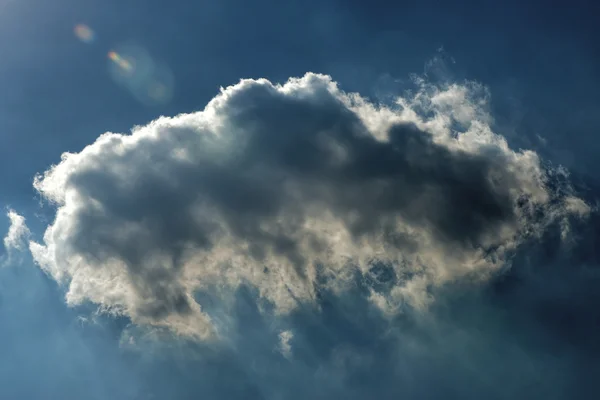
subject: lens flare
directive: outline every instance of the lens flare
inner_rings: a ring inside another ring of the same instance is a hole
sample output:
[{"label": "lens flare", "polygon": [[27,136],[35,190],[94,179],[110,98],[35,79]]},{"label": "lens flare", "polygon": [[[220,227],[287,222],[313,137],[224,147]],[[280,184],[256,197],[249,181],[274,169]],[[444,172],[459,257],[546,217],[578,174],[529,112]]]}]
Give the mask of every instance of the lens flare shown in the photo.
[{"label": "lens flare", "polygon": [[121,55],[114,51],[110,51],[108,54],[108,58],[112,61],[122,69],[126,71],[131,71],[133,68],[132,63],[128,60],[122,57]]},{"label": "lens flare", "polygon": [[112,48],[108,54],[109,72],[114,81],[120,86],[128,90],[134,98],[145,105],[151,106],[167,104],[172,99],[174,92],[174,77],[170,68],[166,65],[159,62],[152,57],[146,49],[133,43],[127,43]]},{"label": "lens flare", "polygon": [[79,24],[74,27],[74,30],[75,36],[85,43],[89,43],[93,42],[95,38],[95,34],[93,30],[88,26],[84,24]]}]

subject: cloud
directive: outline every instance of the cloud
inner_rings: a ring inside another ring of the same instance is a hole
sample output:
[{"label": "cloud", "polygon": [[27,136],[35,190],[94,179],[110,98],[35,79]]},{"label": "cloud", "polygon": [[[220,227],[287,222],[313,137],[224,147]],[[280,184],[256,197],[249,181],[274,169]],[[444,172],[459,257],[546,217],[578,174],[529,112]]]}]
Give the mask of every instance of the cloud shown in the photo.
[{"label": "cloud", "polygon": [[25,222],[25,218],[10,208],[6,214],[10,221],[9,229],[7,234],[4,238],[4,246],[7,252],[8,257],[3,263],[9,263],[15,250],[21,252],[27,249],[31,233]]},{"label": "cloud", "polygon": [[279,339],[279,351],[286,357],[290,357],[292,353],[292,349],[291,342],[294,336],[292,331],[288,330],[283,331],[278,334]]},{"label": "cloud", "polygon": [[208,339],[220,330],[203,309],[197,295],[200,291],[217,288],[223,300],[243,284],[255,288],[263,301],[273,306],[277,314],[287,314],[301,306],[317,307],[323,289],[342,294],[352,286],[357,273],[369,283],[371,301],[391,317],[408,308],[424,310],[433,303],[437,289],[456,281],[485,281],[506,268],[514,251],[524,243],[543,234],[546,227],[557,220],[567,228],[572,215],[583,216],[589,207],[571,193],[567,185],[557,186],[535,152],[510,149],[503,137],[492,132],[492,119],[486,111],[487,92],[474,82],[438,88],[417,79],[418,91],[388,107],[374,104],[356,94],[344,93],[330,77],[311,73],[278,86],[264,79],[242,81],[223,90],[202,111],[170,118],[162,117],[127,134],[105,133],[79,153],[64,153],[61,162],[36,178],[34,185],[41,195],[57,205],[56,220],[47,228],[43,242],[29,244],[34,260],[53,278],[66,286],[68,304],[97,303],[102,310],[130,317],[135,324],[165,327],[185,335]]}]

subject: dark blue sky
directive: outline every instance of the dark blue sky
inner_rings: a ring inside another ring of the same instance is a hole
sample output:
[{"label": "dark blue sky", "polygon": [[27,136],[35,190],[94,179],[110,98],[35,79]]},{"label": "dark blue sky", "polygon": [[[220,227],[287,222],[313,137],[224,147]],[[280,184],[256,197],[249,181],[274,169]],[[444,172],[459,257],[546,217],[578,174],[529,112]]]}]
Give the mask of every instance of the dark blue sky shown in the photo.
[{"label": "dark blue sky", "polygon": [[[104,132],[127,132],[160,116],[200,111],[223,88],[246,78],[264,78],[280,83],[310,71],[330,75],[344,91],[355,91],[377,102],[408,89],[410,74],[423,74],[436,83],[476,81],[490,88],[494,131],[505,136],[512,147],[533,149],[549,163],[566,165],[575,184],[592,204],[597,197],[600,142],[600,55],[598,19],[600,7],[593,2],[491,1],[226,0],[214,1],[103,0],[0,0],[0,204],[23,213],[37,241],[54,217],[54,207],[41,203],[32,183],[35,175],[60,162],[62,152],[79,152]],[[221,309],[236,325],[228,344],[196,343],[170,337],[155,340],[138,338],[141,350],[131,351],[122,343],[135,328],[126,318],[94,317],[94,305],[70,308],[64,302],[64,288],[45,275],[26,254],[23,263],[0,268],[0,399],[241,399],[367,398],[489,399],[594,399],[600,392],[597,382],[600,328],[598,285],[598,216],[574,228],[580,239],[567,255],[554,250],[552,233],[517,257],[520,268],[483,289],[461,288],[432,311],[438,324],[404,315],[391,322],[369,309],[361,284],[341,297],[323,293],[321,313],[301,309],[282,320],[259,312],[252,287],[238,290],[234,303]],[[111,77],[108,52],[133,43],[167,68],[173,78],[173,97],[163,104],[145,105]],[[290,361],[274,350],[279,329],[294,329],[296,359]],[[96,39],[90,43],[79,41],[72,31],[77,23],[92,27]],[[398,331],[423,340],[411,344],[388,333]]]},{"label": "dark blue sky", "polygon": [[[498,120],[507,119],[506,128],[531,147],[527,137],[536,134],[551,138],[553,155],[573,167],[592,168],[598,146],[594,136],[598,106],[598,51],[595,18],[598,8],[591,2],[558,3],[551,7],[542,2],[437,2],[433,1],[395,2],[276,1],[258,0],[247,7],[233,0],[215,3],[146,1],[108,2],[63,0],[51,3],[32,1],[10,2],[4,7],[0,39],[2,99],[2,163],[2,180],[12,183],[2,192],[3,200],[14,204],[29,193],[31,177],[58,159],[62,151],[78,151],[101,131],[127,131],[132,125],[145,123],[159,115],[169,115],[201,109],[221,86],[228,86],[243,78],[265,77],[279,82],[309,71],[331,74],[344,88],[368,94],[386,78],[406,79],[410,73],[421,73],[426,63],[441,46],[456,61],[448,71],[454,79],[469,78],[490,86]],[[111,82],[105,54],[113,47],[128,40],[136,42],[172,69],[176,86],[174,99],[166,106],[147,108]],[[84,22],[95,30],[97,38],[91,46],[74,39],[73,25]]]}]

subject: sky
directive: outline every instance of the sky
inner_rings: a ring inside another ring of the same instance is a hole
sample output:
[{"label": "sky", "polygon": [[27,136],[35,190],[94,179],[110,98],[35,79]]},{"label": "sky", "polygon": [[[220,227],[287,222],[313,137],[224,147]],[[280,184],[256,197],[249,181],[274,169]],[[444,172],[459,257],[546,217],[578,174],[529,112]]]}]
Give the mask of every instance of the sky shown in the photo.
[{"label": "sky", "polygon": [[0,0],[0,237],[0,398],[5,399],[328,399],[597,399],[600,392],[600,252],[599,176],[600,70],[597,18],[600,9],[594,2],[486,1],[224,0],[220,1]]}]

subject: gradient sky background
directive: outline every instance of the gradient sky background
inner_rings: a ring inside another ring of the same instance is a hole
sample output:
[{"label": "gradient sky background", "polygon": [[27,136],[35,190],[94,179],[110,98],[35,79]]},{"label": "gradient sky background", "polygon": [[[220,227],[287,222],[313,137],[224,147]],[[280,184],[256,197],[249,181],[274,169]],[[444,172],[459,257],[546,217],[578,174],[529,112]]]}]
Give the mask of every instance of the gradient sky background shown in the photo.
[{"label": "gradient sky background", "polygon": [[[592,204],[600,194],[599,160],[600,84],[599,7],[592,2],[492,1],[223,0],[217,1],[97,0],[0,0],[0,204],[24,215],[35,240],[41,240],[45,227],[54,219],[54,208],[41,200],[31,184],[35,175],[58,163],[63,152],[79,152],[104,132],[127,132],[162,115],[172,116],[200,110],[223,88],[246,78],[264,78],[281,83],[310,71],[330,75],[344,90],[383,102],[407,88],[410,74],[425,74],[431,81],[456,82],[470,79],[489,87],[495,132],[505,135],[511,147],[534,149],[545,161],[569,168],[574,187]],[[208,345],[171,337],[150,338],[126,319],[94,314],[95,306],[67,307],[63,289],[41,271],[26,253],[0,269],[0,399],[305,399],[309,398],[520,399],[591,399],[600,397],[600,295],[598,215],[593,214],[588,222],[576,227],[580,239],[568,255],[557,251],[550,237],[526,255],[517,255],[518,266],[481,292],[454,295],[437,312],[436,327],[429,329],[404,319],[390,325],[369,310],[360,287],[339,297],[324,296],[322,313],[302,309],[283,322],[259,313],[252,288],[241,288],[227,314],[234,322],[233,346]],[[173,97],[159,104],[144,104],[113,78],[107,53],[132,43],[162,64],[172,79]],[[279,325],[294,330],[294,360],[289,360],[277,351]],[[422,339],[426,351],[380,334],[395,329]],[[89,43],[76,38],[73,27],[83,23],[92,29],[95,37]],[[2,219],[0,232],[8,231],[9,219]],[[123,343],[135,335],[137,349]]]}]

